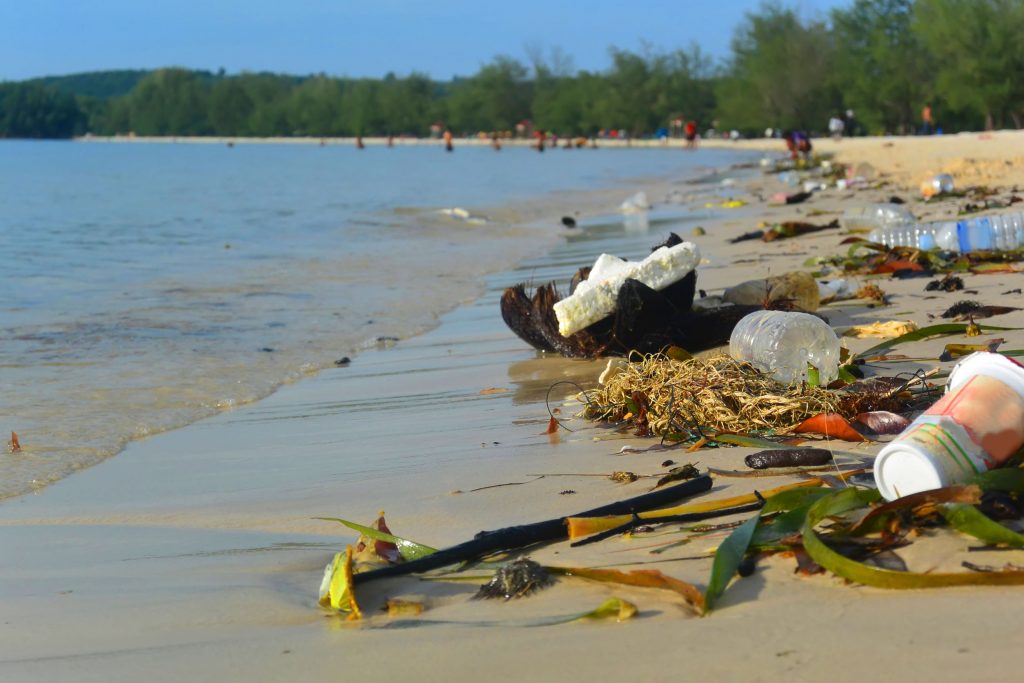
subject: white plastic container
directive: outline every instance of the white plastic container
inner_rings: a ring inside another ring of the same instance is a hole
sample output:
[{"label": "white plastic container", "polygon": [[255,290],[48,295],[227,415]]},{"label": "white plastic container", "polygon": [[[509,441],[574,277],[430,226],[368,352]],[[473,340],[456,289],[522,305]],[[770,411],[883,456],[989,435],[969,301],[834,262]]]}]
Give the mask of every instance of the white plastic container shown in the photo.
[{"label": "white plastic container", "polygon": [[839,339],[830,326],[818,317],[807,313],[783,311],[757,311],[749,314],[739,321],[731,334],[729,352],[733,358],[751,363],[757,369],[769,373],[778,381],[789,384],[807,380],[809,364],[818,370],[820,384],[827,384],[837,378],[840,349]]},{"label": "white plastic container", "polygon": [[626,261],[606,253],[598,257],[587,280],[580,283],[572,295],[554,304],[553,308],[559,324],[559,334],[569,336],[606,317],[614,311],[619,290],[627,278],[635,279],[656,290],[660,290],[680,280],[696,268],[701,259],[698,247],[691,242],[683,242],[672,247],[660,247],[641,262]]},{"label": "white plastic container", "polygon": [[912,422],[896,439],[885,446],[876,457],[874,465],[875,481],[883,497],[890,500],[915,493],[964,482],[979,473],[1000,466],[1024,444],[1024,366],[998,353],[978,352],[960,361],[950,375],[945,396]]}]

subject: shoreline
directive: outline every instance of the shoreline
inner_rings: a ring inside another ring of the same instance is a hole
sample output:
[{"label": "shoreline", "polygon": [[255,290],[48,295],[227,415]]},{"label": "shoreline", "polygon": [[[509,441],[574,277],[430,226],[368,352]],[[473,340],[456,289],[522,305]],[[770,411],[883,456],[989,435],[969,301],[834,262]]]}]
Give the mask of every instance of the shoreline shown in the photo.
[{"label": "shoreline", "polygon": [[[285,388],[257,404],[131,445],[124,453],[40,493],[0,503],[0,539],[12,552],[0,559],[0,609],[4,624],[0,674],[15,681],[75,675],[78,681],[146,676],[156,680],[245,676],[254,681],[335,676],[338,669],[373,680],[408,676],[564,679],[567,652],[586,653],[573,661],[572,677],[599,679],[629,675],[650,680],[676,679],[679,644],[685,644],[685,670],[692,675],[774,680],[790,674],[848,680],[870,673],[943,680],[999,674],[1013,641],[992,637],[991,623],[1009,624],[1024,602],[1014,589],[955,589],[927,592],[891,592],[844,585],[832,577],[794,577],[791,562],[775,558],[729,589],[720,611],[705,619],[692,618],[670,597],[636,588],[612,591],[640,605],[641,617],[631,623],[519,628],[502,622],[591,609],[612,592],[600,585],[564,582],[527,600],[495,605],[465,600],[476,586],[419,582],[413,578],[370,584],[360,598],[374,614],[386,597],[426,596],[426,618],[450,622],[406,629],[353,627],[315,607],[315,591],[324,562],[353,535],[312,516],[335,515],[367,522],[383,507],[395,533],[439,547],[470,538],[476,531],[557,516],[642,493],[650,483],[616,484],[598,476],[530,478],[531,472],[597,474],[620,468],[651,473],[666,456],[724,468],[737,467],[749,449],[620,455],[620,445],[653,443],[578,420],[556,440],[546,436],[545,390],[556,380],[593,381],[604,363],[544,357],[503,328],[495,298],[514,278],[566,276],[593,257],[583,239],[488,279],[486,295],[446,315],[436,329],[342,368]],[[694,238],[710,262],[699,270],[699,286],[713,292],[738,281],[801,268],[809,255],[838,253],[839,234],[827,232],[771,243],[725,243],[758,221],[802,218],[812,209],[834,215],[848,203],[845,193],[825,192],[801,206],[766,207],[754,198],[783,188],[776,179],[756,176],[730,190],[752,202],[745,208],[678,224],[685,239],[698,223],[707,233]],[[956,293],[927,300],[921,280],[883,280],[896,302],[888,309],[849,307],[824,309],[836,325],[885,319],[900,311],[924,323],[922,313],[956,301]],[[643,540],[615,539],[576,550],[559,543],[534,550],[537,560],[565,566],[632,565],[651,559]],[[707,549],[707,543],[686,547],[655,568],[703,586],[711,560],[687,560]],[[970,275],[981,300],[995,298],[1010,276]],[[640,254],[671,225],[661,223],[643,233],[621,236]],[[752,489],[750,480],[718,481],[709,498]],[[1021,327],[1024,314],[1018,310],[993,324]],[[375,458],[370,469],[346,460],[347,452]],[[913,347],[934,357],[947,339]],[[924,639],[928,645],[928,660],[908,656]],[[885,189],[854,194],[858,202],[884,196]],[[459,624],[484,618],[500,622],[495,628]],[[876,446],[843,448],[867,457]],[[850,347],[867,348],[873,340],[857,340]],[[774,486],[776,479],[757,479],[757,486]],[[911,554],[914,564],[932,560]]]},{"label": "shoreline", "polygon": [[[581,211],[589,215],[616,215],[619,201],[632,194],[637,183],[652,183],[642,178],[626,178],[619,181],[604,181],[599,189],[588,188],[584,181],[558,189],[550,188],[534,196],[513,193],[501,203],[481,205],[476,197],[465,196],[474,212],[488,215],[486,226],[474,226],[438,213],[442,207],[412,208],[396,214],[383,213],[383,220],[416,226],[409,239],[430,240],[436,236],[447,244],[446,257],[433,260],[445,275],[424,282],[418,304],[406,306],[404,317],[389,317],[383,312],[366,316],[375,320],[374,326],[341,330],[333,336],[323,334],[290,344],[270,343],[279,353],[248,375],[266,381],[250,382],[233,394],[231,386],[201,402],[181,403],[166,402],[170,407],[162,413],[144,413],[136,422],[145,426],[128,430],[98,427],[93,441],[72,442],[71,447],[89,444],[90,452],[80,451],[72,461],[59,460],[69,447],[62,441],[31,440],[34,430],[41,438],[48,423],[41,419],[12,421],[11,428],[21,433],[26,461],[19,475],[0,483],[0,500],[40,490],[60,479],[122,453],[129,444],[183,427],[213,415],[250,405],[287,386],[334,367],[334,360],[344,356],[357,357],[384,344],[375,341],[381,338],[406,340],[435,328],[444,314],[485,292],[484,278],[513,266],[519,259],[543,253],[572,233],[561,226],[560,217]],[[724,163],[734,158],[707,154],[708,163]],[[657,188],[668,187],[667,181],[658,181]],[[459,253],[478,256],[460,260]],[[88,425],[99,425],[102,420],[90,419]],[[253,363],[264,359],[258,354]]]}]

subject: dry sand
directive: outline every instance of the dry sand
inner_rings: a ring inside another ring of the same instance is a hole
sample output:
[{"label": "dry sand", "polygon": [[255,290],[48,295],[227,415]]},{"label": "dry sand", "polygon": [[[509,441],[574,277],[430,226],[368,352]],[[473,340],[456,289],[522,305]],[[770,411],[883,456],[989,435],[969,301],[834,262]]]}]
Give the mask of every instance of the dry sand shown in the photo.
[{"label": "dry sand", "polygon": [[[559,378],[592,385],[603,364],[542,357],[513,336],[499,320],[496,293],[515,278],[570,272],[595,256],[582,241],[558,259],[539,260],[535,268],[491,279],[488,295],[446,317],[438,329],[385,351],[358,356],[353,364],[284,389],[263,402],[132,445],[119,456],[30,496],[3,502],[0,514],[0,681],[219,680],[682,680],[856,680],[865,676],[899,680],[995,680],[1014,675],[1016,612],[1024,607],[1024,591],[1002,587],[893,592],[848,585],[830,576],[795,577],[792,559],[762,561],[754,576],[733,583],[714,615],[697,619],[671,594],[565,580],[529,599],[502,604],[467,601],[476,585],[400,579],[366,585],[359,597],[371,619],[356,627],[315,606],[323,565],[353,537],[337,525],[312,519],[323,514],[369,521],[383,507],[394,532],[438,547],[469,539],[476,531],[568,514],[646,491],[651,479],[622,486],[600,477],[532,477],[539,473],[657,472],[665,458],[736,469],[750,449],[618,455],[622,444],[651,445],[577,420],[557,438],[546,437],[545,392]],[[985,160],[987,168],[1007,159],[971,150],[1003,150],[1015,170],[1022,135],[997,133],[995,142],[966,137],[819,142],[820,150],[834,144],[845,159],[867,161],[905,186],[860,192],[825,191],[798,207],[768,207],[756,199],[783,188],[761,175],[728,191],[752,201],[695,237],[710,262],[700,270],[699,286],[712,292],[740,280],[798,269],[809,256],[835,254],[840,236],[832,231],[773,243],[724,241],[764,220],[800,219],[813,210],[830,215],[851,204],[907,191],[925,171],[966,167],[956,156]],[[533,557],[548,564],[592,566],[675,559],[652,567],[704,586],[716,537],[655,556],[644,547],[661,539],[613,539],[576,550],[561,542],[535,550]],[[834,325],[898,318],[924,323],[962,295],[925,293],[922,280],[880,281],[893,306],[825,308]],[[529,629],[510,622],[588,610],[613,593],[636,603],[642,612],[628,624],[588,623]],[[942,535],[916,543],[905,555],[912,569],[957,569],[968,540]],[[387,597],[424,597],[428,624],[397,629],[378,611]],[[965,275],[978,300],[995,304],[1021,275]],[[706,498],[750,491],[755,479],[720,479]],[[878,446],[840,445],[842,460],[868,459]],[[906,347],[910,355],[934,357],[947,339]],[[976,563],[1019,561],[1016,553],[970,553]],[[634,236],[642,249],[665,235],[661,225]],[[1024,328],[1024,311],[993,319],[993,324]],[[1008,332],[1008,347],[1024,348],[1024,334]],[[956,210],[951,202],[929,209],[932,215]],[[874,342],[848,341],[854,351]],[[783,482],[758,478],[761,488]],[[472,490],[513,481],[521,485]],[[498,626],[469,625],[493,619]]]}]

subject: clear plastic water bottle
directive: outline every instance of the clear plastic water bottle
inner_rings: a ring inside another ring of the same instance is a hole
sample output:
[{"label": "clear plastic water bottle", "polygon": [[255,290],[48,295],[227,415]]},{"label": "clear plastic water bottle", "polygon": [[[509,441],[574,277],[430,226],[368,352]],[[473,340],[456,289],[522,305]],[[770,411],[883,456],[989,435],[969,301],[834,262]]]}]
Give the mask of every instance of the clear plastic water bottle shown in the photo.
[{"label": "clear plastic water bottle", "polygon": [[934,237],[936,245],[943,249],[959,252],[1012,250],[1024,246],[1024,214],[1017,213],[977,217],[959,221],[939,224]]},{"label": "clear plastic water bottle", "polygon": [[901,246],[918,248],[926,250],[936,248],[936,234],[942,224],[934,223],[906,225],[874,230],[866,237],[869,241],[889,247]]},{"label": "clear plastic water bottle", "polygon": [[909,209],[902,205],[887,203],[881,203],[860,207],[853,207],[846,210],[841,218],[841,226],[847,230],[885,230],[893,228],[904,228],[914,226],[917,221]]},{"label": "clear plastic water bottle", "polygon": [[809,365],[817,369],[820,383],[827,384],[837,378],[840,352],[839,340],[832,328],[820,318],[806,313],[783,311],[756,311],[746,316],[738,322],[731,335],[729,353],[735,359],[751,363],[757,369],[769,373],[778,381],[789,384],[807,380]]}]

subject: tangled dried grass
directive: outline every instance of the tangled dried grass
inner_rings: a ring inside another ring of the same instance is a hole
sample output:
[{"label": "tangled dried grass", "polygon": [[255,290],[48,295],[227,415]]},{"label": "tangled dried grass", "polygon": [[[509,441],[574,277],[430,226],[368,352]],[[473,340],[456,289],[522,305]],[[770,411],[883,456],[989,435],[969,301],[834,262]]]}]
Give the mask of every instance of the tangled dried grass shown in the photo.
[{"label": "tangled dried grass", "polygon": [[725,355],[705,359],[673,360],[657,353],[640,357],[634,356],[622,371],[607,380],[606,384],[590,394],[583,416],[589,419],[617,422],[628,419],[639,428],[637,432],[658,435],[683,435],[698,436],[701,430],[744,433],[769,431],[784,434],[806,419],[824,412],[836,412],[849,416],[855,413],[857,407],[850,397],[822,388],[797,385],[785,386],[749,365]]}]

